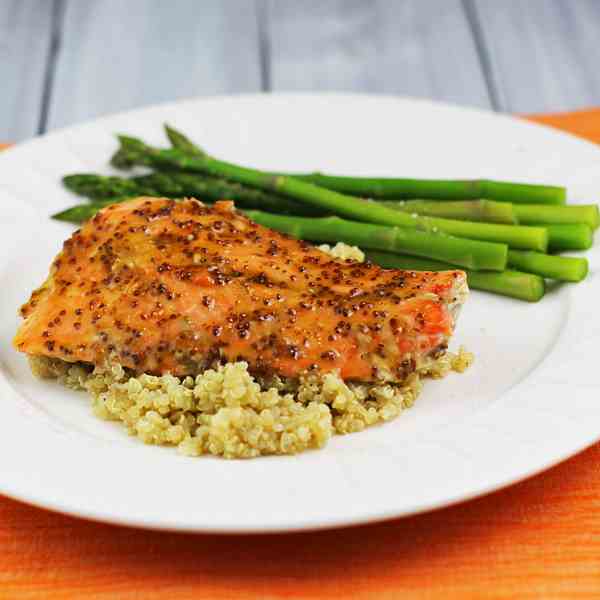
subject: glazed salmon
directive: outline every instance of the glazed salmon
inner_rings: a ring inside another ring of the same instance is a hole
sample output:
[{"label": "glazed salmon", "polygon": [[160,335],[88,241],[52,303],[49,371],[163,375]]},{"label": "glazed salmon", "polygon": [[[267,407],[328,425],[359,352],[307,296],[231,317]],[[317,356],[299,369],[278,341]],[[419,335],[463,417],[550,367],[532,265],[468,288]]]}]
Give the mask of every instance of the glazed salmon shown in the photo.
[{"label": "glazed salmon", "polygon": [[401,381],[427,358],[442,353],[454,328],[457,311],[466,296],[466,278],[462,270],[433,273],[382,269],[372,264],[334,259],[315,247],[260,226],[236,211],[232,203],[223,200],[210,207],[194,199],[139,198],[105,208],[68,239],[52,264],[48,278],[21,309],[23,321],[14,340],[15,348],[25,353],[101,365],[114,360],[138,373],[194,375],[216,361],[247,360],[253,373],[297,378],[305,370],[338,371],[344,379],[360,381]]}]

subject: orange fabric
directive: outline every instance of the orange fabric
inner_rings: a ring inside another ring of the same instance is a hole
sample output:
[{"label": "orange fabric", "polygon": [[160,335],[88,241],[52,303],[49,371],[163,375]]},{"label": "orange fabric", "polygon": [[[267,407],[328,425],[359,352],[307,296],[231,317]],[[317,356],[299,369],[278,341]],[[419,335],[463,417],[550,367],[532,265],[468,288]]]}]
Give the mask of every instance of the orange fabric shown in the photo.
[{"label": "orange fabric", "polygon": [[[39,597],[51,599],[161,598],[266,600],[284,598],[368,598],[389,599],[402,597],[422,599],[513,598],[575,599],[600,598],[600,443],[546,473],[505,490],[464,504],[420,516],[374,525],[335,531],[272,536],[227,537],[146,532],[93,523],[59,515],[0,498],[0,600]],[[600,110],[531,118],[567,130],[600,143]]]},{"label": "orange fabric", "polygon": [[594,108],[552,115],[550,114],[534,115],[525,117],[538,123],[564,130],[575,135],[600,143],[600,108]]}]

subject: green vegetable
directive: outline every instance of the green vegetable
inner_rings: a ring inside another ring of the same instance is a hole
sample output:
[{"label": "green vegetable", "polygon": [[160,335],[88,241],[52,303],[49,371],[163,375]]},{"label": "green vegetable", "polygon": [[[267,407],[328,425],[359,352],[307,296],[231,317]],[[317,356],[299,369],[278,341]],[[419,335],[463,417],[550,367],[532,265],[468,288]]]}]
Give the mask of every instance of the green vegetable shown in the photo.
[{"label": "green vegetable", "polygon": [[444,217],[461,220],[513,224],[545,226],[551,224],[561,225],[566,224],[584,224],[595,230],[600,224],[600,217],[598,205],[583,205],[563,206],[514,204],[485,200],[463,201],[451,201],[443,202],[423,200],[409,200],[407,201],[382,201],[386,206],[405,212],[429,216]]},{"label": "green vegetable", "polygon": [[519,223],[526,224],[585,224],[595,230],[600,223],[600,219],[598,205],[545,206],[539,205],[514,205],[513,210],[518,219]]},{"label": "green vegetable", "polygon": [[284,213],[304,215],[322,215],[322,211],[309,205],[303,204],[286,197],[219,178],[189,173],[181,173],[175,172],[169,173],[155,172],[135,179],[143,186],[153,187],[159,191],[161,195],[177,198],[186,197],[194,197],[200,200],[213,201],[225,199],[233,201],[241,207]]},{"label": "green vegetable", "polygon": [[582,224],[548,224],[542,226],[547,229],[549,238],[548,250],[552,251],[575,250],[585,250],[590,248],[593,243],[593,234],[592,230],[588,225]]},{"label": "green vegetable", "polygon": [[[316,172],[305,174],[286,174],[309,181],[323,187],[357,196],[376,198],[419,198],[451,200],[476,200],[481,198],[506,202],[541,204],[564,204],[566,200],[566,189],[562,187],[504,182],[488,180],[440,180],[333,176]],[[194,155],[205,155],[204,151],[195,144],[184,134],[165,123],[165,131],[173,147]],[[430,216],[452,216],[450,215],[436,214]],[[465,220],[488,220],[468,218]],[[427,193],[419,194],[420,189]],[[503,222],[515,223],[512,220]]]},{"label": "green vegetable", "polygon": [[438,230],[451,235],[472,239],[500,243],[505,243],[512,248],[536,250],[544,252],[548,249],[548,233],[545,227],[522,226],[490,223],[484,223],[429,217],[416,217],[402,213],[409,218],[400,225],[408,228],[410,226],[425,230],[434,231]]},{"label": "green vegetable", "polygon": [[71,191],[81,196],[97,200],[119,196],[158,195],[157,190],[144,186],[134,179],[99,175],[90,173],[78,173],[63,177],[63,184]]},{"label": "green vegetable", "polygon": [[[531,302],[537,302],[542,298],[545,292],[544,278],[532,274],[509,270],[498,272],[465,270],[469,286],[474,289],[482,290]],[[453,269],[454,267],[447,263],[403,255],[369,251],[366,257],[373,262],[387,268],[440,271]]]},{"label": "green vegetable", "polygon": [[174,172],[156,172],[132,178],[110,177],[92,174],[75,174],[64,177],[63,181],[66,187],[79,195],[98,200],[120,196],[162,196],[174,198],[193,197],[205,201],[214,201],[222,199],[233,200],[238,206],[284,213],[307,215],[319,215],[323,212],[311,206],[294,201],[286,197],[266,192],[222,179],[190,173]]},{"label": "green vegetable", "polygon": [[356,196],[385,199],[398,199],[417,198],[443,200],[471,200],[483,198],[496,201],[516,203],[561,205],[566,203],[566,189],[562,187],[487,180],[447,180],[338,176],[316,173],[298,174],[291,173],[282,175],[306,181],[325,188]]},{"label": "green vegetable", "polygon": [[512,204],[504,202],[498,202],[481,200],[449,201],[442,202],[427,200],[385,201],[381,201],[382,204],[401,211],[425,216],[442,217],[461,220],[508,224],[519,224],[514,213]]},{"label": "green vegetable", "polygon": [[563,281],[574,282],[578,282],[585,278],[588,272],[588,263],[587,259],[578,257],[569,257],[548,255],[530,251],[519,251],[510,249],[508,255],[508,265],[518,270],[539,275],[543,277]]},{"label": "green vegetable", "polygon": [[165,123],[164,128],[166,134],[173,148],[175,148],[192,155],[202,155],[205,153],[186,136],[181,132]]},{"label": "green vegetable", "polygon": [[318,241],[341,241],[367,248],[387,250],[436,259],[443,258],[449,263],[477,270],[483,269],[500,270],[505,269],[507,248],[505,245],[457,238],[443,234],[438,234],[405,228],[378,225],[345,220],[335,216],[316,218],[312,218],[278,215],[256,211],[244,211],[247,216],[258,223],[297,238]]},{"label": "green vegetable", "polygon": [[82,223],[95,215],[100,210],[108,205],[129,199],[129,197],[121,198],[101,200],[84,204],[76,205],[58,213],[51,215],[52,218],[58,220],[78,224]]},{"label": "green vegetable", "polygon": [[415,217],[379,203],[348,196],[286,176],[274,176],[258,170],[240,166],[216,159],[206,154],[194,156],[173,148],[162,150],[149,147],[140,140],[126,136],[120,136],[121,147],[113,158],[121,166],[143,165],[160,168],[164,167],[204,173],[224,178],[271,192],[276,192],[326,211],[359,221],[426,230],[434,232],[441,231],[452,235],[474,239],[508,244],[515,248],[547,251],[547,234],[543,228],[481,223],[426,217]]}]

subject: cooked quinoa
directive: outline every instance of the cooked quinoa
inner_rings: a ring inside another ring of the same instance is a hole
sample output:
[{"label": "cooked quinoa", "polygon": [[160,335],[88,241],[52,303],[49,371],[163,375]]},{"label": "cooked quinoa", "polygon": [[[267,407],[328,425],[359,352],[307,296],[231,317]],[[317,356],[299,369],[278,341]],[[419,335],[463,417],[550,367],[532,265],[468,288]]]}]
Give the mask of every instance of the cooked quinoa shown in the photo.
[{"label": "cooked quinoa", "polygon": [[[249,374],[247,362],[237,362],[218,365],[193,377],[178,378],[171,375],[155,376],[147,374],[135,376],[116,363],[97,368],[39,356],[30,357],[32,372],[39,377],[52,378],[73,389],[86,390],[91,394],[93,413],[102,419],[120,421],[126,426],[129,433],[146,443],[176,446],[181,453],[190,456],[209,454],[232,458],[248,458],[272,454],[293,454],[309,449],[323,447],[334,433],[342,434],[360,431],[368,426],[395,418],[403,410],[413,404],[420,391],[422,377],[441,378],[453,370],[462,372],[472,363],[473,356],[461,348],[457,354],[447,353],[422,366],[401,384],[370,384],[345,382],[335,373],[303,375],[298,381],[284,381],[277,377],[262,381]],[[362,261],[365,255],[359,249],[338,243],[333,249],[323,245],[319,248],[338,258]]]}]

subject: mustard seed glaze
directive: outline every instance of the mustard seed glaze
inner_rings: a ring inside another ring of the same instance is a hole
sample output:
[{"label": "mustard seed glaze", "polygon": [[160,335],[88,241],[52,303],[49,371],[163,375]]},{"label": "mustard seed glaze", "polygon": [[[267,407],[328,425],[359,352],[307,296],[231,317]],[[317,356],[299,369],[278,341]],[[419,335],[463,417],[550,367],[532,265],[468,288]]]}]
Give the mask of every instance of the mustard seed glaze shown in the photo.
[{"label": "mustard seed glaze", "polygon": [[462,270],[439,273],[385,270],[371,264],[333,259],[306,242],[298,241],[256,224],[234,210],[232,202],[222,201],[210,207],[192,199],[177,202],[158,198],[140,198],[105,208],[68,239],[52,265],[48,279],[21,309],[24,320],[13,342],[18,351],[101,365],[110,357],[137,372],[180,375],[194,374],[215,360],[247,360],[253,372],[296,377],[304,370],[339,371],[344,379],[364,381],[404,379],[424,357],[441,353],[454,327],[453,309],[460,304],[467,285]]}]

